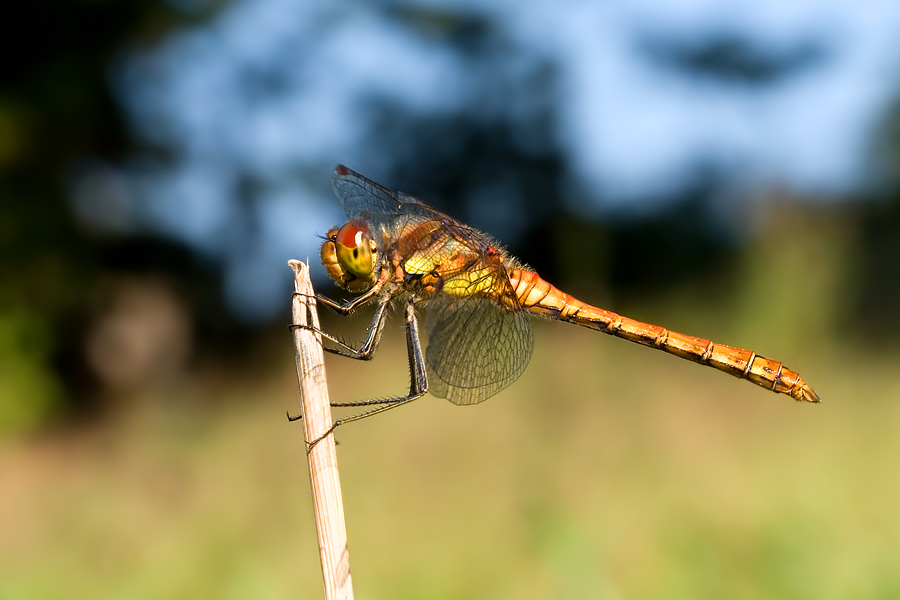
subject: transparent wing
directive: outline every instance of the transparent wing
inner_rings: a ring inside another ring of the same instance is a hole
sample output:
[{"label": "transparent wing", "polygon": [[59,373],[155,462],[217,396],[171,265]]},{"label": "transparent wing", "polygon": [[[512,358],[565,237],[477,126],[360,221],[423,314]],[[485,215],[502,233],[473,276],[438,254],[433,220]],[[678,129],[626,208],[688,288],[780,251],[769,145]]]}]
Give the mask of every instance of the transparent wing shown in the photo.
[{"label": "transparent wing", "polygon": [[[364,219],[373,230],[380,227],[387,231],[387,237],[395,241],[402,235],[420,226],[433,222],[433,226],[420,227],[418,231],[427,237],[420,240],[407,240],[407,251],[414,252],[418,246],[431,248],[430,255],[464,254],[470,256],[471,261],[462,261],[463,265],[478,260],[491,248],[500,248],[499,244],[492,238],[431,207],[420,200],[402,192],[395,192],[339,164],[334,171],[332,180],[333,188],[349,220]],[[445,241],[441,244],[435,244],[433,235],[438,228]],[[375,236],[376,243],[381,244],[382,238]],[[447,246],[453,246],[452,250],[446,252]]]},{"label": "transparent wing", "polygon": [[362,218],[371,225],[393,225],[398,218],[423,217],[427,219],[437,219],[450,218],[417,199],[401,192],[395,192],[341,165],[337,165],[333,173],[332,186],[349,220]]},{"label": "transparent wing", "polygon": [[479,403],[494,395],[514,382],[525,369],[533,351],[533,331],[526,314],[520,309],[508,310],[491,298],[481,295],[462,296],[457,294],[437,293],[429,303],[426,324],[429,339],[426,356],[430,392],[460,405]]}]

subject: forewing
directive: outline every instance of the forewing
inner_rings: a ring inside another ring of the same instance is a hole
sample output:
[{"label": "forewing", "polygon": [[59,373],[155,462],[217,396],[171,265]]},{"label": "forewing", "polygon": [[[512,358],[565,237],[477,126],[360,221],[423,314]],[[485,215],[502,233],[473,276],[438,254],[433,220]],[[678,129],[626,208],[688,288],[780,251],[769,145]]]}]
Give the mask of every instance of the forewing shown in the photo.
[{"label": "forewing", "polygon": [[384,225],[393,226],[398,218],[421,217],[431,219],[450,218],[417,199],[401,192],[395,192],[339,164],[333,172],[332,182],[333,188],[349,220],[362,218],[373,226]]},{"label": "forewing", "polygon": [[526,314],[519,309],[509,310],[486,295],[474,295],[464,296],[439,292],[429,301],[426,325],[429,338],[426,356],[430,392],[460,405],[479,403],[494,395],[514,382],[526,368],[533,349],[533,331]]},{"label": "forewing", "polygon": [[[443,242],[436,244],[427,226],[421,230],[427,232],[427,237],[419,241],[409,241],[410,245],[405,251],[412,253],[418,250],[423,253],[419,258],[426,258],[429,254],[438,257],[437,263],[441,263],[446,255],[453,254],[465,256],[477,261],[491,248],[496,249],[500,245],[490,237],[433,208],[416,198],[402,192],[395,192],[339,164],[334,171],[332,181],[334,190],[349,220],[362,219],[368,223],[373,231],[380,228],[386,233],[386,239],[396,242],[400,237],[413,231],[423,224],[434,222],[441,231]],[[471,261],[461,260],[462,268],[470,269]],[[374,235],[377,244],[383,244],[383,236]],[[453,271],[453,266],[445,265],[445,275]]]}]

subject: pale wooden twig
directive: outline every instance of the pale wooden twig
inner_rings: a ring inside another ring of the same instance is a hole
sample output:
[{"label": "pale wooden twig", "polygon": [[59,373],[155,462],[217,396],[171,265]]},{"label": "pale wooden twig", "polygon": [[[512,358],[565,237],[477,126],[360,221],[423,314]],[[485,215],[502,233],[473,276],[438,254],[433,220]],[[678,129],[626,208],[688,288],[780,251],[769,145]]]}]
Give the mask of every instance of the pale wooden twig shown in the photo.
[{"label": "pale wooden twig", "polygon": [[[308,450],[308,460],[325,595],[326,600],[352,600],[353,596],[346,532],[335,445],[333,434],[330,434]],[[305,433],[306,449],[311,442],[320,438],[332,425],[323,354],[320,337],[309,330],[294,327],[293,331],[296,354],[296,362],[300,389],[302,417]],[[293,323],[319,328],[313,289],[308,276],[308,267],[299,261],[291,260],[289,264],[295,273],[295,293],[292,304]]]}]

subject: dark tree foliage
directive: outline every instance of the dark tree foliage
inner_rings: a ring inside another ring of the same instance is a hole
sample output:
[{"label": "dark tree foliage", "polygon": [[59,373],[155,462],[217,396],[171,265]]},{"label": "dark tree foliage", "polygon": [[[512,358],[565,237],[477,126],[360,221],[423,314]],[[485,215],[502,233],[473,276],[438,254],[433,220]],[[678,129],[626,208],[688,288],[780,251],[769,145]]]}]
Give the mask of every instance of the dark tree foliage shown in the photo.
[{"label": "dark tree foliage", "polygon": [[52,360],[66,390],[63,400],[73,412],[83,413],[92,381],[83,364],[82,338],[91,306],[103,282],[118,273],[155,272],[174,282],[194,307],[204,304],[211,319],[224,314],[216,294],[218,287],[214,271],[198,262],[186,249],[163,239],[126,239],[91,230],[76,220],[68,202],[69,186],[80,164],[97,160],[117,164],[136,147],[109,87],[108,76],[111,63],[126,47],[155,40],[185,18],[169,10],[166,4],[149,0],[37,0],[8,7],[0,24],[0,203],[0,311],[33,316],[49,334]]}]

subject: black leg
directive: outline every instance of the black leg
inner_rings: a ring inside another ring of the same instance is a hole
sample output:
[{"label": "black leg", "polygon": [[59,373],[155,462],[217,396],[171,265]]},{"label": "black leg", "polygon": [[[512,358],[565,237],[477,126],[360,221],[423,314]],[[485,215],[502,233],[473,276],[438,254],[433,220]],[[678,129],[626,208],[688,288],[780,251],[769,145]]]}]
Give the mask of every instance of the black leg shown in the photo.
[{"label": "black leg", "polygon": [[[378,294],[384,285],[380,282],[374,285],[368,290],[360,295],[343,303],[331,299],[321,294],[315,294],[316,301],[327,307],[344,316],[349,315],[361,306],[372,300]],[[306,296],[295,291],[292,296]]]},{"label": "black leg", "polygon": [[[390,301],[390,297],[386,295],[379,301],[366,337],[361,347],[357,349],[328,333],[310,326],[298,324],[290,324],[288,329],[305,329],[313,332],[338,345],[340,349],[331,348],[323,345],[323,350],[343,356],[360,360],[369,360],[373,357],[382,333],[386,314],[386,309]],[[317,301],[343,315],[349,315],[357,308],[372,299],[383,286],[379,283],[360,296],[342,305],[324,296],[316,295]],[[291,415],[288,410],[287,417],[289,422],[302,419],[302,415]],[[294,292],[293,297],[300,296],[308,297],[308,295]]]},{"label": "black leg", "polygon": [[309,326],[294,324],[289,327],[293,329],[305,329],[311,331],[336,344],[340,348],[333,348],[322,345],[324,351],[359,360],[370,360],[373,356],[381,337],[385,322],[386,310],[390,302],[390,297],[385,295],[378,303],[365,339],[359,349],[355,348],[331,334]]},{"label": "black leg", "polygon": [[336,420],[330,428],[321,436],[309,444],[308,450],[335,430],[339,425],[359,420],[381,413],[419,398],[427,392],[428,387],[426,369],[419,336],[418,323],[415,315],[413,302],[411,298],[406,306],[407,338],[408,355],[411,380],[409,394],[405,396],[378,400],[372,400],[348,403],[333,403],[332,406],[341,407],[364,406],[377,406],[377,408],[342,419]]}]

